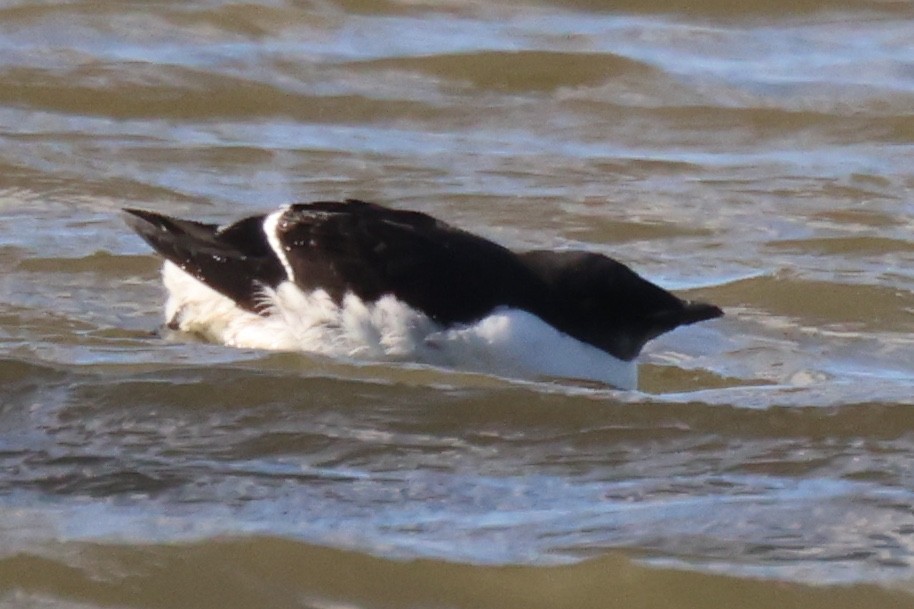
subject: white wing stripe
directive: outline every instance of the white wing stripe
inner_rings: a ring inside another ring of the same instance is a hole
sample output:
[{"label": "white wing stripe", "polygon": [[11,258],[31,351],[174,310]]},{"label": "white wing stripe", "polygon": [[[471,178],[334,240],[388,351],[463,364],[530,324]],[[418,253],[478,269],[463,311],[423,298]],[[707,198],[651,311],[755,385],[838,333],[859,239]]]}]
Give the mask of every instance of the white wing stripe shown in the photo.
[{"label": "white wing stripe", "polygon": [[278,230],[278,223],[289,207],[284,207],[278,211],[268,215],[263,222],[263,230],[269,244],[284,268],[288,280],[294,283],[294,272],[287,255],[279,239]]}]

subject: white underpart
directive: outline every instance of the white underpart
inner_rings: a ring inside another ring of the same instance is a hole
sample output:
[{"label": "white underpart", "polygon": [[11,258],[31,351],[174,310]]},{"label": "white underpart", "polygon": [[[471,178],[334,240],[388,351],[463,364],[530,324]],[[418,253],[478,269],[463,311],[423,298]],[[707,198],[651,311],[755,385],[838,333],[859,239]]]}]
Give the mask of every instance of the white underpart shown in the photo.
[{"label": "white underpart", "polygon": [[625,362],[559,331],[525,310],[499,309],[477,322],[445,329],[426,316],[389,295],[369,305],[350,293],[339,306],[322,289],[308,294],[289,281],[283,282],[275,289],[264,288],[263,297],[268,313],[260,315],[243,310],[232,301],[186,273],[170,262],[165,262],[163,277],[169,296],[166,306],[167,320],[176,322],[180,330],[201,335],[212,341],[236,347],[308,352],[378,361],[416,362],[519,378],[565,378],[598,381],[626,390],[637,387],[637,366],[635,362]]},{"label": "white underpart", "polygon": [[279,240],[277,227],[280,219],[286,212],[288,208],[284,207],[279,210],[265,217],[263,224],[263,231],[266,236],[268,243],[285,269],[287,279],[294,282],[294,272],[288,258],[287,254]]}]

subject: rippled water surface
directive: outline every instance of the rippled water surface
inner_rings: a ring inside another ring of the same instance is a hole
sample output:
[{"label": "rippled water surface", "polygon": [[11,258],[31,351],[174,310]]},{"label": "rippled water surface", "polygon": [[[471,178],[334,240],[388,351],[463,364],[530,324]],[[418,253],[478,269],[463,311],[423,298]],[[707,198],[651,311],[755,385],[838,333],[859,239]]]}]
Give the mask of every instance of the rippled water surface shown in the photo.
[{"label": "rippled water surface", "polygon": [[[606,2],[335,1],[319,2],[77,2],[0,2],[0,603],[17,607],[767,607],[910,607],[914,605],[914,11],[910,2]],[[159,261],[125,226],[117,210],[131,206],[222,222],[294,201],[356,197],[427,212],[515,248],[574,247],[611,254],[666,287],[724,306],[726,318],[674,332],[650,344],[643,358],[641,391],[625,393],[579,384],[519,381],[416,366],[393,366],[224,348],[162,333]]]}]

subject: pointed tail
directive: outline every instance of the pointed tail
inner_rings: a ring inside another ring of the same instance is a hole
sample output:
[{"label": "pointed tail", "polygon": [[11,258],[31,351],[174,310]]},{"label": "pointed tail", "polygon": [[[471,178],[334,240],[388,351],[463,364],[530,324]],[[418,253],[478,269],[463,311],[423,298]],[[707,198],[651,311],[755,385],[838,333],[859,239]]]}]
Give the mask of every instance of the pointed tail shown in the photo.
[{"label": "pointed tail", "polygon": [[219,253],[226,248],[217,241],[217,225],[183,220],[139,209],[125,208],[125,221],[137,234],[162,256],[180,266],[186,263],[192,251],[197,254],[209,250],[213,253]]},{"label": "pointed tail", "polygon": [[139,209],[124,209],[126,223],[160,255],[211,288],[230,298],[243,308],[256,312],[259,307],[259,295],[263,286],[276,286],[284,276],[281,265],[269,247],[263,229],[263,217],[248,218],[223,229],[215,225],[179,219]]}]

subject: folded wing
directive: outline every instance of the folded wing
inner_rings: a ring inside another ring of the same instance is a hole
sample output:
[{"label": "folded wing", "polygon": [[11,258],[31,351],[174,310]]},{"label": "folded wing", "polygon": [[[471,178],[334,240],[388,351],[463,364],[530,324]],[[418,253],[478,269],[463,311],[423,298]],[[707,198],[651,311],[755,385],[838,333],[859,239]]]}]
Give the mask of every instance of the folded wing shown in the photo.
[{"label": "folded wing", "polygon": [[495,243],[455,228],[419,212],[393,210],[365,202],[351,200],[346,202],[324,202],[290,206],[277,225],[278,238],[297,284],[304,290],[325,289],[339,302],[348,291],[367,301],[374,301],[386,294],[391,294],[443,324],[476,320],[500,305],[521,304],[529,287],[523,279],[536,281],[513,252]]}]

